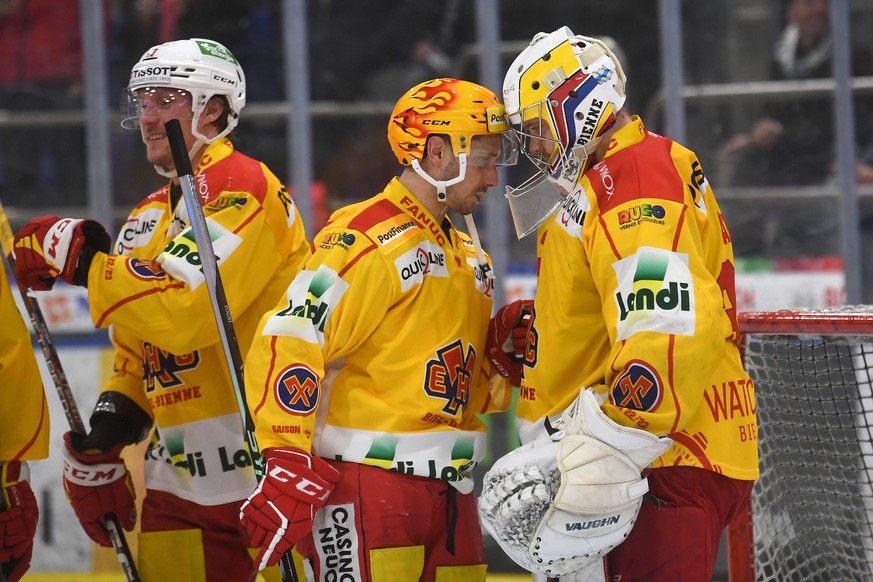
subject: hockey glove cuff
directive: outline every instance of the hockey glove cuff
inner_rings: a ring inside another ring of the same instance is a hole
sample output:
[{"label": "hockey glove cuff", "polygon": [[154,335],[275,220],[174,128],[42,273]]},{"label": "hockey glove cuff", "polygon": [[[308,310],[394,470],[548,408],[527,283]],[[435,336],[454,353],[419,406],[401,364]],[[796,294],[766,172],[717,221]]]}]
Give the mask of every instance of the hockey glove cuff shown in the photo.
[{"label": "hockey glove cuff", "polygon": [[522,361],[528,334],[532,322],[533,300],[517,300],[500,308],[490,322],[486,342],[486,353],[494,369],[502,376],[510,379],[512,386],[519,386],[521,382],[522,366]]},{"label": "hockey glove cuff", "polygon": [[73,285],[87,286],[87,272],[95,252],[109,252],[111,245],[111,238],[101,224],[92,220],[61,218],[53,216],[43,216],[27,222],[15,235],[14,244],[16,259],[16,277],[21,287],[37,290],[51,290],[57,278]]},{"label": "hockey glove cuff", "polygon": [[252,547],[260,548],[257,563],[260,570],[278,563],[282,555],[302,540],[311,532],[316,509],[322,507],[340,478],[339,472],[322,459],[297,449],[270,449],[264,453],[266,461],[265,474],[254,491],[241,507],[240,518]]},{"label": "hockey glove cuff", "polygon": [[68,432],[64,436],[64,488],[69,501],[84,530],[95,543],[105,547],[112,547],[110,536],[102,524],[106,515],[114,513],[122,528],[128,531],[132,530],[136,521],[135,493],[131,477],[119,455],[125,444],[120,443],[108,452],[96,451],[84,451],[80,449],[81,436]]}]

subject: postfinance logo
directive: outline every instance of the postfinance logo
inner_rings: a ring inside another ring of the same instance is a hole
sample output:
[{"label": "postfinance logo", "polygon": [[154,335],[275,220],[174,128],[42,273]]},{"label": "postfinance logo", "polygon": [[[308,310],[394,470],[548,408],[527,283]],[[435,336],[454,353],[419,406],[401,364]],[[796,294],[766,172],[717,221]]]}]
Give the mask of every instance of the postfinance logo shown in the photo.
[{"label": "postfinance logo", "polygon": [[617,281],[617,287],[614,295],[617,312],[617,340],[623,340],[641,331],[651,331],[670,334],[694,335],[695,323],[694,283],[688,265],[688,255],[651,247],[641,247],[638,252],[613,264]]}]

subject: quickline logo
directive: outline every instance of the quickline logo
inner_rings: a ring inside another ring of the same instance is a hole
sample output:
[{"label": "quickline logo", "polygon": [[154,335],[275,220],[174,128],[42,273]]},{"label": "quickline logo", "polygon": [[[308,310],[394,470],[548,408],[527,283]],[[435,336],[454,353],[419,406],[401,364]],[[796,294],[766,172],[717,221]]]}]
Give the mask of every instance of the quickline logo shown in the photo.
[{"label": "quickline logo", "polygon": [[620,340],[642,330],[694,335],[694,287],[687,261],[687,255],[644,246],[638,253],[614,263],[618,284],[614,294],[617,311],[617,324]]}]

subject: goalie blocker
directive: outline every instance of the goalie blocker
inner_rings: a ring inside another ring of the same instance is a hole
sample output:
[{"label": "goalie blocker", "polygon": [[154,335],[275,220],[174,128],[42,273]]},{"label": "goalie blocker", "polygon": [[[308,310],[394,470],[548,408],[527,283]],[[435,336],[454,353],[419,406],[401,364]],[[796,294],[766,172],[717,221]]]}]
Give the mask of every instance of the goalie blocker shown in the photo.
[{"label": "goalie blocker", "polygon": [[620,426],[602,413],[596,392],[589,388],[583,390],[574,402],[555,424],[556,432],[539,438],[505,455],[486,473],[479,501],[480,515],[483,526],[516,563],[531,572],[553,576],[565,575],[587,568],[624,540],[632,529],[649,486],[640,472],[672,446],[672,440],[637,429]]}]

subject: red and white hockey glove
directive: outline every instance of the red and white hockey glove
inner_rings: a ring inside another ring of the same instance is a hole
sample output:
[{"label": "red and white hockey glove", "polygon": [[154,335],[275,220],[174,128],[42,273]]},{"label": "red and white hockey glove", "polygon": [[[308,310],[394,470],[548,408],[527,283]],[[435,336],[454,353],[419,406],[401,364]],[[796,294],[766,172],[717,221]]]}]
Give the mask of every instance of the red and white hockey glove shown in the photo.
[{"label": "red and white hockey glove", "polygon": [[87,285],[87,279],[77,281],[75,276],[80,257],[85,250],[89,267],[94,251],[108,252],[111,245],[111,239],[102,225],[92,220],[61,218],[53,216],[43,216],[27,222],[14,237],[14,245],[16,260],[16,277],[21,287],[37,290],[51,290],[57,277],[70,284]]},{"label": "red and white hockey glove", "polygon": [[521,382],[522,366],[522,359],[532,319],[533,300],[517,300],[500,308],[490,322],[486,342],[486,353],[492,365],[501,376],[508,378],[513,386],[519,386]]},{"label": "red and white hockey glove", "polygon": [[282,555],[302,540],[311,531],[316,509],[322,507],[340,478],[339,472],[322,459],[297,449],[268,449],[264,454],[266,465],[265,474],[257,487],[241,507],[240,518],[252,547],[261,548],[257,557],[258,568],[262,570],[277,563]]},{"label": "red and white hockey glove", "polygon": [[129,472],[119,455],[125,443],[120,443],[107,453],[90,454],[79,450],[78,443],[80,436],[67,432],[64,436],[64,487],[68,500],[87,535],[96,543],[105,547],[112,547],[108,531],[103,527],[104,516],[114,514],[122,528],[128,531],[132,530],[136,521],[135,490]]},{"label": "red and white hockey glove", "polygon": [[5,509],[0,512],[0,563],[7,580],[14,582],[20,579],[28,569],[30,564],[38,516],[37,502],[29,484],[29,470],[26,463],[17,461],[2,463],[0,470],[0,485]]}]

